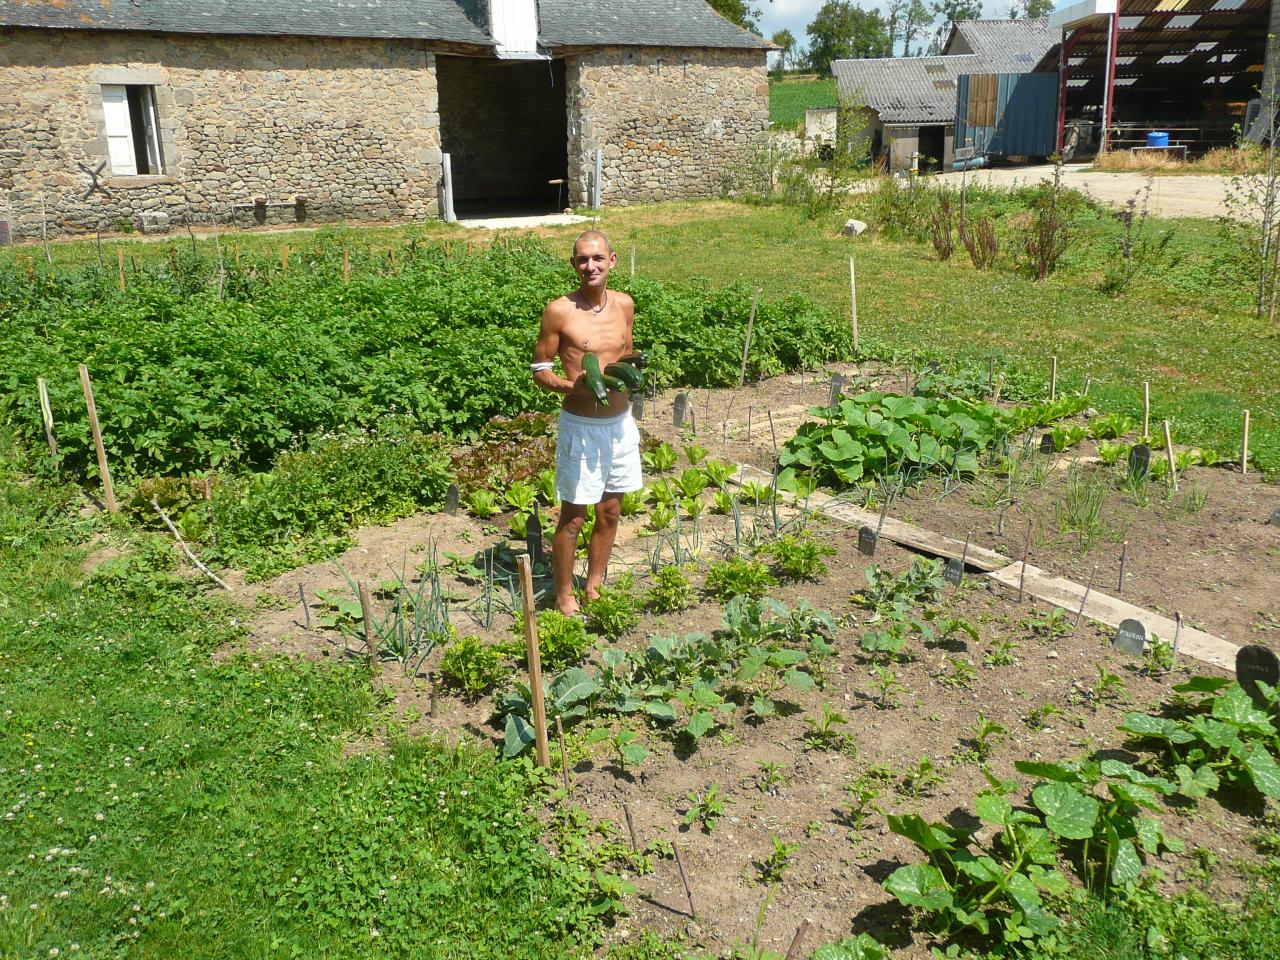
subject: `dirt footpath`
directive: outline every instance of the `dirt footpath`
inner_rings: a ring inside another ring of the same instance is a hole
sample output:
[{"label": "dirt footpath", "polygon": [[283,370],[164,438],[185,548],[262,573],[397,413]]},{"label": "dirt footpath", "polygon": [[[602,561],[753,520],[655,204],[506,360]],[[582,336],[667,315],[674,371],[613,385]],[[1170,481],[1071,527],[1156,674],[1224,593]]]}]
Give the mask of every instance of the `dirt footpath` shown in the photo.
[{"label": "dirt footpath", "polygon": [[[1125,172],[1098,172],[1083,164],[1065,165],[1063,180],[1065,186],[1081,190],[1103,203],[1119,207],[1140,191],[1145,190],[1148,179],[1152,180],[1149,213],[1163,217],[1215,218],[1229,214],[1225,202],[1230,177],[1210,175],[1186,175],[1164,176]],[[1053,165],[1043,165],[988,169],[968,172],[968,182],[985,186],[1033,185],[1043,180],[1052,180],[1054,171]],[[957,171],[935,176],[936,181],[958,186],[962,175]]]}]

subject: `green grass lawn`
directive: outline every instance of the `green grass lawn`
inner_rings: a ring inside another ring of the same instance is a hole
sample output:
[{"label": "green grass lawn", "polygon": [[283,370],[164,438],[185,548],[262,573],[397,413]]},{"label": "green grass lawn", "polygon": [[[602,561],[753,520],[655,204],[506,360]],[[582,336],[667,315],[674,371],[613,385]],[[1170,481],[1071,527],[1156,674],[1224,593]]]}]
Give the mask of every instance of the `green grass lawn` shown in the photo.
[{"label": "green grass lawn", "polygon": [[811,108],[833,107],[837,106],[837,87],[834,78],[819,79],[770,81],[769,87],[770,107],[770,126],[775,129],[790,129],[804,122],[805,110]]}]

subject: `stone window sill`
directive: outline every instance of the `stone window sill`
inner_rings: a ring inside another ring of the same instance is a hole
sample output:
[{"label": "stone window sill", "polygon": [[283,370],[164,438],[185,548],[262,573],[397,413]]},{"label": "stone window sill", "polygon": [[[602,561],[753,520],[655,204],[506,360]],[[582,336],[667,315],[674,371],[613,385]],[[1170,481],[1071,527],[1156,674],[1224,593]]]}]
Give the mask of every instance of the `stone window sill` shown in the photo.
[{"label": "stone window sill", "polygon": [[176,183],[178,178],[168,174],[159,175],[144,175],[130,176],[112,175],[106,179],[106,183],[109,188],[124,189]]}]

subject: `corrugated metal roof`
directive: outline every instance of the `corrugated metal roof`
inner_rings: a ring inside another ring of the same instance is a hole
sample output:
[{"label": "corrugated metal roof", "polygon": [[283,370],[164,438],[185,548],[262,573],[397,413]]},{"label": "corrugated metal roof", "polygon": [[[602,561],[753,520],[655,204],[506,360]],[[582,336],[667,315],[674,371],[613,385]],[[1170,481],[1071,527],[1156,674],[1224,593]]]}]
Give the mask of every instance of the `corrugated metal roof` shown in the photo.
[{"label": "corrugated metal roof", "polygon": [[1046,52],[1057,44],[1060,38],[1060,31],[1049,26],[1048,18],[1004,20],[975,20],[961,21],[954,24],[953,34],[948,43],[949,50],[959,36],[968,50],[956,50],[957,53],[972,53],[986,59],[989,73],[1030,73]]},{"label": "corrugated metal roof", "polygon": [[587,5],[578,0],[539,0],[540,37],[548,46],[579,46],[602,45],[771,49],[772,45],[761,37],[730,23],[716,13],[702,0],[607,0]]},{"label": "corrugated metal roof", "polygon": [[981,20],[956,22],[945,47],[948,53],[940,56],[838,60],[831,64],[841,97],[854,97],[876,111],[884,123],[907,124],[952,123],[956,117],[956,78],[962,74],[1031,73],[1042,56],[1058,42],[1058,31],[1050,29],[1046,18],[1030,20]]},{"label": "corrugated metal roof", "polygon": [[392,38],[440,40],[493,46],[493,40],[467,17],[456,0],[114,0],[0,0],[0,25],[9,26],[186,33]]},{"label": "corrugated metal roof", "polygon": [[841,98],[851,98],[875,110],[885,124],[932,124],[953,122],[956,109],[956,78],[962,73],[984,73],[984,61],[978,55],[951,55],[947,56],[837,60],[831,64]]}]

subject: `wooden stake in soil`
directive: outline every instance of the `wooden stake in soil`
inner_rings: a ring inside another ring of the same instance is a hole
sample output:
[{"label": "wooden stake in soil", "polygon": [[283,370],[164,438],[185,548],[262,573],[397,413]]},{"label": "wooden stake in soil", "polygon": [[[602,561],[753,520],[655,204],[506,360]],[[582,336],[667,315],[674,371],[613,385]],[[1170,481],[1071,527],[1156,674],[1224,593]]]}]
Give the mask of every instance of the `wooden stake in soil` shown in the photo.
[{"label": "wooden stake in soil", "polygon": [[1050,391],[1050,403],[1056,400],[1058,373],[1058,358],[1053,354],[1051,362]]},{"label": "wooden stake in soil", "polygon": [[856,278],[854,257],[851,253],[849,261],[851,298],[851,329],[854,358],[858,356],[860,343],[859,326],[856,291]]},{"label": "wooden stake in soil", "polygon": [[521,587],[527,658],[529,672],[537,763],[544,768],[550,766],[540,658],[538,643],[535,602],[532,580],[532,567],[528,554],[521,554],[517,559]]},{"label": "wooden stake in soil", "polygon": [[1028,523],[1028,527],[1019,579],[1019,587],[1018,598],[1019,602],[1023,602],[1025,595],[1025,584],[1026,568],[1028,563],[1031,546],[1034,523],[1031,519]]},{"label": "wooden stake in soil", "polygon": [[343,283],[345,284],[349,282],[350,270],[350,264],[349,251],[344,247],[342,257],[342,269]]},{"label": "wooden stake in soil", "polygon": [[633,242],[631,246],[630,263],[630,275],[634,278],[636,267],[636,246]]},{"label": "wooden stake in soil", "polygon": [[988,393],[989,399],[994,399],[995,392],[994,381],[994,358],[989,356],[988,369]]},{"label": "wooden stake in soil", "polygon": [[1150,386],[1149,381],[1144,381],[1143,386],[1143,412],[1142,435],[1145,443],[1150,434]]},{"label": "wooden stake in soil", "polygon": [[1086,374],[1084,379],[1083,392],[1084,397],[1088,397],[1091,385],[1091,375]]},{"label": "wooden stake in soil", "polygon": [[1174,454],[1171,439],[1171,434],[1168,420],[1163,420],[1163,427],[1168,465],[1169,479],[1169,484],[1173,492],[1177,494],[1178,488],[1178,483],[1175,464]]},{"label": "wooden stake in soil", "polygon": [[1074,627],[1079,627],[1086,608],[1090,593],[1094,584],[1097,572],[1097,566],[1095,565],[1092,571],[1084,593],[1080,607],[1075,618]]},{"label": "wooden stake in soil", "polygon": [[78,369],[94,442],[98,464],[103,483],[105,503],[109,512],[116,513],[118,509],[97,413],[89,372],[86,365],[80,364]]},{"label": "wooden stake in soil", "polygon": [[1241,471],[1242,475],[1247,474],[1248,470],[1249,443],[1250,421],[1250,410],[1243,410],[1243,427],[1241,451]]},{"label": "wooden stake in soil", "polygon": [[117,250],[118,279],[119,292],[124,293],[126,289],[124,270],[124,254],[123,249],[118,247]]},{"label": "wooden stake in soil", "polygon": [[679,846],[673,843],[673,849],[675,858],[688,901],[691,918],[696,921],[697,917],[693,894],[688,879]]},{"label": "wooden stake in soil", "polygon": [[801,956],[801,950],[803,942],[806,936],[811,922],[807,919],[801,922],[797,929],[790,946],[785,956],[785,960],[798,960]]},{"label": "wooden stake in soil", "polygon": [[43,423],[47,442],[52,457],[56,464],[58,457],[58,452],[54,428],[54,423],[48,393],[46,380],[42,377],[37,377],[37,384]]},{"label": "wooden stake in soil", "polygon": [[743,349],[738,387],[742,388],[744,384],[749,352],[753,336],[753,332],[759,297],[763,288],[757,287],[754,294]]},{"label": "wooden stake in soil", "polygon": [[1123,594],[1125,583],[1128,549],[1128,542],[1126,539],[1122,545],[1122,551],[1120,561],[1119,578],[1117,592]]},{"label": "wooden stake in soil", "polygon": [[373,625],[373,605],[366,584],[362,580],[358,582],[358,594],[362,612],[363,629],[366,645],[367,657],[371,673],[377,675],[380,671]]},{"label": "wooden stake in soil", "polygon": [[629,834],[630,842],[632,852],[638,852],[638,844],[634,825],[628,802],[623,802],[622,807]]},{"label": "wooden stake in soil", "polygon": [[301,606],[304,617],[304,626],[306,630],[311,630],[311,617],[304,584],[299,583],[298,590]]},{"label": "wooden stake in soil", "polygon": [[289,251],[287,245],[282,244],[280,248],[280,257],[282,272],[282,274],[287,274],[288,268],[288,263]]},{"label": "wooden stake in soil", "polygon": [[747,426],[746,441],[751,442],[752,432],[753,406],[749,405],[748,411]]},{"label": "wooden stake in soil", "polygon": [[1173,665],[1176,666],[1179,651],[1183,620],[1181,612],[1175,612],[1175,633],[1172,646],[1172,653]]},{"label": "wooden stake in soil", "polygon": [[771,409],[766,411],[767,412],[770,429],[772,446],[775,454],[778,452],[778,446],[772,413]]},{"label": "wooden stake in soil", "polygon": [[567,764],[567,753],[565,742],[562,721],[558,715],[556,718],[556,725],[560,752],[561,754],[561,769],[563,785],[567,796],[570,792],[570,788]]}]

